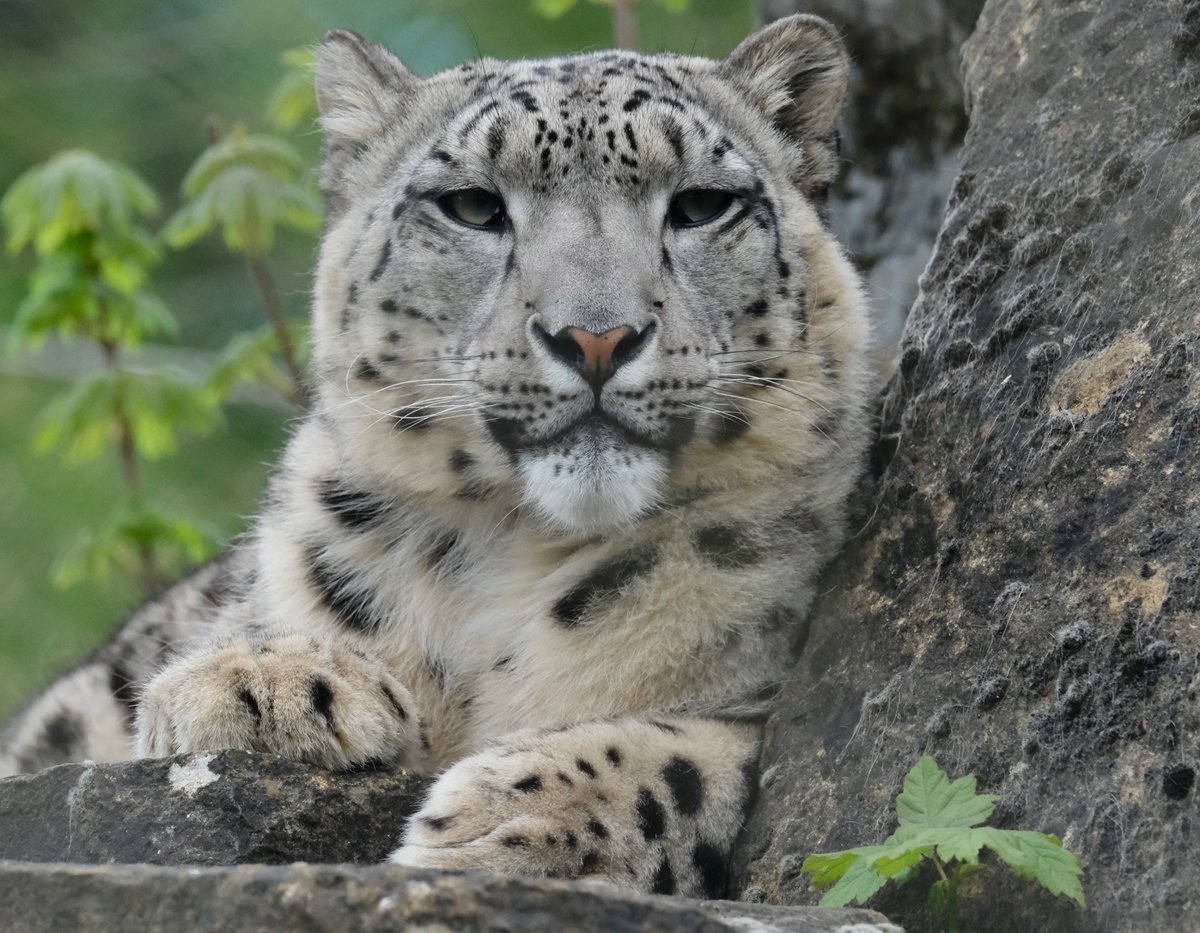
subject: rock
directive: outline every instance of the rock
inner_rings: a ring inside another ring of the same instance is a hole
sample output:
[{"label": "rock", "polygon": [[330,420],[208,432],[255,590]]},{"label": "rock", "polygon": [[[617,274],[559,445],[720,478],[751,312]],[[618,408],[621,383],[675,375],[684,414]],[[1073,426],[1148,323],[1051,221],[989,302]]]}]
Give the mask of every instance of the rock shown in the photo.
[{"label": "rock", "polygon": [[209,933],[275,933],[280,930],[381,931],[408,929],[430,933],[594,931],[616,933],[651,930],[670,933],[903,933],[874,911],[856,909],[772,908],[732,903],[698,904],[675,898],[626,895],[606,886],[520,878],[482,873],[442,873],[391,866],[246,866],[215,868],[53,865],[0,862],[0,902],[5,906],[5,933],[56,933],[63,930],[136,930],[142,933],[203,930]]},{"label": "rock", "polygon": [[142,862],[160,865],[280,864],[295,861],[377,863],[397,847],[406,817],[418,807],[429,781],[406,772],[368,771],[335,775],[300,763],[238,751],[99,765],[88,763],[57,766],[35,774],[0,780],[0,859],[89,863]]},{"label": "rock", "polygon": [[[859,530],[829,575],[806,648],[768,729],[763,764],[773,779],[762,791],[736,871],[742,890],[775,903],[810,902],[807,879],[789,868],[804,854],[881,841],[894,826],[893,799],[915,758],[928,751],[953,775],[975,773],[981,791],[1000,795],[993,825],[1057,833],[1083,859],[1086,914],[994,866],[972,877],[961,896],[959,928],[975,930],[1174,930],[1195,928],[1200,899],[1195,840],[1200,759],[1200,320],[1200,108],[1200,6],[1193,0],[988,1],[963,55],[970,120],[948,211],[906,328],[899,371],[886,391],[873,471],[860,490]],[[921,907],[927,878],[871,902],[912,929],[932,928]]]},{"label": "rock", "polygon": [[[638,930],[884,933],[903,933],[875,911],[790,907],[628,896],[607,887],[476,874],[444,874],[376,864],[395,848],[407,816],[416,809],[430,781],[402,771],[326,772],[303,764],[237,750],[122,763],[65,765],[0,782],[0,903],[5,904],[4,932],[87,929],[272,931],[281,929],[386,930],[412,926],[428,931],[595,930],[611,933]],[[296,861],[372,863],[360,865],[270,867]]]},{"label": "rock", "polygon": [[768,20],[797,12],[818,14],[839,26],[852,56],[854,73],[842,128],[842,154],[846,169],[830,197],[830,222],[865,276],[875,318],[880,370],[890,376],[892,360],[907,313],[917,295],[917,281],[931,254],[954,178],[958,152],[967,123],[959,71],[959,47],[969,34],[984,0],[759,0]]}]

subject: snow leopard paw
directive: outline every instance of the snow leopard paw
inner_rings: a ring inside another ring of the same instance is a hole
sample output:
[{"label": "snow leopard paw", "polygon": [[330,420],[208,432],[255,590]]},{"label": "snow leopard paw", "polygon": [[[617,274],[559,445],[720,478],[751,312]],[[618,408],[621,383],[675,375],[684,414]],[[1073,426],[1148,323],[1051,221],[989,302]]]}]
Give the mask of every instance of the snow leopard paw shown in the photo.
[{"label": "snow leopard paw", "polygon": [[308,762],[332,769],[395,764],[418,742],[419,724],[412,696],[380,661],[349,647],[307,636],[287,634],[256,638],[237,635],[175,660],[150,680],[143,691],[136,714],[136,748],[138,756],[157,757],[218,748],[240,748]]}]

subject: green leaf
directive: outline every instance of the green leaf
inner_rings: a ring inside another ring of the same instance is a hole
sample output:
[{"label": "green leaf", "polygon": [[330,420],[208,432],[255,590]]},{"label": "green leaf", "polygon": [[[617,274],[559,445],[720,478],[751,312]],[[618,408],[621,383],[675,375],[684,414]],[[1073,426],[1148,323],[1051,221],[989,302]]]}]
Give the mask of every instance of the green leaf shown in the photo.
[{"label": "green leaf", "polygon": [[169,220],[161,233],[167,243],[176,248],[185,247],[217,227],[221,228],[227,248],[234,251],[263,256],[273,246],[276,224],[305,232],[315,231],[321,223],[321,203],[315,195],[297,184],[281,180],[256,167],[245,165],[234,165],[225,168]]},{"label": "green leaf", "polygon": [[953,931],[957,929],[957,900],[955,884],[948,880],[940,880],[932,884],[927,899],[928,907],[933,914],[942,918],[942,922],[948,931]]},{"label": "green leaf", "polygon": [[969,827],[983,823],[992,813],[997,795],[976,795],[976,782],[973,775],[962,777],[951,783],[947,776],[930,756],[922,756],[904,779],[904,790],[896,799],[896,810],[902,827],[911,827],[919,829],[939,827]]},{"label": "green leaf", "polygon": [[[290,401],[294,388],[290,378],[277,364],[278,342],[274,329],[266,327],[258,331],[242,333],[235,336],[220,354],[205,378],[201,390],[201,397],[206,404],[214,406],[221,404],[237,384],[244,382],[261,382],[280,394],[283,398]],[[303,345],[302,339],[296,339],[295,346]]]},{"label": "green leaf", "polygon": [[1052,835],[1029,831],[1017,831],[988,828],[981,831],[987,835],[983,844],[1022,877],[1038,882],[1051,893],[1064,895],[1075,901],[1081,908],[1086,906],[1081,883],[1082,868],[1078,856],[1063,847],[1059,839]]},{"label": "green leaf", "polygon": [[949,873],[949,882],[939,881],[929,895],[931,906],[946,910],[952,926],[954,893],[961,878],[979,869],[979,854],[982,848],[990,849],[1022,877],[1036,881],[1053,893],[1065,895],[1084,907],[1084,898],[1080,878],[1082,871],[1077,855],[1063,849],[1057,837],[1036,832],[1003,830],[977,825],[991,816],[996,796],[975,794],[975,778],[969,775],[952,782],[929,756],[923,756],[904,778],[904,791],[897,797],[896,806],[901,825],[883,844],[809,856],[800,869],[811,876],[812,887],[829,889],[820,902],[825,906],[839,906],[855,901],[862,904],[890,879],[902,884],[912,878],[919,862],[935,852]]},{"label": "green leaf", "polygon": [[887,883],[887,879],[875,871],[866,859],[860,857],[854,859],[837,882],[821,898],[820,905],[824,907],[841,907],[853,902],[863,904]]},{"label": "green leaf", "polygon": [[151,188],[132,170],[117,162],[105,160],[87,150],[67,150],[28,170],[15,180],[0,201],[0,215],[8,231],[7,246],[15,254],[31,244],[38,255],[48,255],[76,234],[87,231],[102,237],[129,231],[136,216],[157,212],[158,200]]},{"label": "green leaf", "polygon": [[269,97],[267,107],[267,117],[278,130],[290,131],[302,123],[314,121],[318,113],[315,94],[314,79],[315,53],[309,47],[285,51],[281,57],[285,70]]},{"label": "green leaf", "polygon": [[176,377],[165,373],[140,373],[103,371],[79,380],[50,402],[39,416],[34,438],[35,449],[42,454],[58,448],[68,462],[79,463],[95,459],[111,443],[120,440],[121,424],[126,425],[135,450],[142,457],[153,460],[176,451],[178,431],[207,432],[218,422],[218,414],[205,403],[197,389]]},{"label": "green leaf", "polygon": [[871,861],[871,865],[878,873],[886,878],[892,878],[912,867],[928,854],[933,847],[931,843],[921,843],[902,845],[884,845],[882,854]]},{"label": "green leaf", "polygon": [[141,575],[143,553],[151,553],[158,569],[173,573],[188,564],[206,559],[220,547],[220,533],[210,526],[181,519],[152,507],[127,502],[115,510],[98,529],[80,533],[59,556],[52,571],[52,579],[57,587],[66,588],[88,579],[106,585],[114,573],[135,576]]},{"label": "green leaf", "polygon": [[801,867],[801,872],[812,875],[810,882],[814,887],[823,888],[835,883],[860,856],[862,850],[849,850],[844,852],[811,855],[806,858]]}]

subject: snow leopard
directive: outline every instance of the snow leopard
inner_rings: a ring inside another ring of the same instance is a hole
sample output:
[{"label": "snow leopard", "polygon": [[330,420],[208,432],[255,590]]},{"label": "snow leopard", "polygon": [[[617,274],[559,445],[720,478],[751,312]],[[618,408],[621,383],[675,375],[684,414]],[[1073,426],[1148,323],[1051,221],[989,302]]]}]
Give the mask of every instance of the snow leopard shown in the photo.
[{"label": "snow leopard", "polygon": [[837,120],[850,76],[846,50],[833,26],[800,14],[764,26],[722,60],[616,50],[529,61],[478,60],[420,79],[386,50],[349,31],[331,31],[320,45],[314,73],[324,145],[319,182],[329,208],[312,289],[312,406],[294,430],[252,530],[227,551],[136,611],[107,643],[16,714],[0,741],[2,773],[26,772],[68,760],[110,761],[238,747],[330,768],[406,768],[437,776],[390,859],[403,865],[604,881],[632,891],[714,897],[727,892],[730,853],[754,795],[763,721],[803,647],[818,573],[837,551],[870,431],[869,323],[860,279],[830,230],[823,203],[838,169]]}]

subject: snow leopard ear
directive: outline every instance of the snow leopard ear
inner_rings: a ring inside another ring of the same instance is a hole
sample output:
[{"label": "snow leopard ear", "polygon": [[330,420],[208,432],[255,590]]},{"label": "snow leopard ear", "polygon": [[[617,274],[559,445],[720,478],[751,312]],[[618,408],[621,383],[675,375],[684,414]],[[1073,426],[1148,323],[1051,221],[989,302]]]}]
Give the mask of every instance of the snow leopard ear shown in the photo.
[{"label": "snow leopard ear", "polygon": [[724,76],[747,94],[778,128],[789,137],[801,140],[828,140],[831,136],[847,90],[850,67],[846,49],[834,27],[823,19],[810,15],[792,15],[772,23],[745,39],[720,66]]},{"label": "snow leopard ear", "polygon": [[385,49],[348,30],[330,30],[318,48],[315,69],[315,86],[321,127],[330,146],[356,146],[384,132],[407,100],[418,90],[421,80],[406,69],[398,59]]}]

